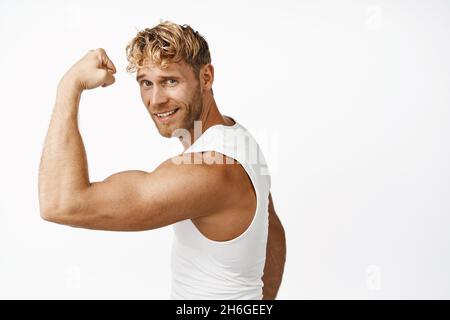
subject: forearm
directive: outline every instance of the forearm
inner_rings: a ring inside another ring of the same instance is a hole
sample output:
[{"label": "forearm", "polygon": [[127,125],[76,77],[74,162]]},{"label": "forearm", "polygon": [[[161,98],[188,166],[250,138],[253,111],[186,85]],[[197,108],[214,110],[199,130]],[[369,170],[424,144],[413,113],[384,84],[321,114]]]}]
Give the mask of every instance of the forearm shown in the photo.
[{"label": "forearm", "polygon": [[81,91],[68,81],[63,78],[58,86],[56,100],[45,142],[40,164],[39,175],[39,198],[41,214],[48,214],[49,211],[60,210],[71,205],[74,196],[80,191],[89,186],[89,179],[87,162],[85,149],[83,143],[78,127],[78,108],[81,95]]},{"label": "forearm", "polygon": [[274,210],[273,205],[270,206],[269,213],[269,228],[267,245],[266,260],[264,270],[263,281],[264,285],[263,290],[263,300],[271,300],[275,299],[282,281],[286,256],[286,244],[284,228]]}]

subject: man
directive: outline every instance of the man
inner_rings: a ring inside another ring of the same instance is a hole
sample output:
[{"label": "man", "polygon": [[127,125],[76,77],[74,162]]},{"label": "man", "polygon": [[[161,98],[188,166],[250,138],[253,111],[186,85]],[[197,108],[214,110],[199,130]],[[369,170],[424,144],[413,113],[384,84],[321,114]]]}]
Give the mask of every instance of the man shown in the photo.
[{"label": "man", "polygon": [[[42,155],[39,174],[39,199],[42,218],[52,222],[88,229],[133,231],[154,229],[173,224],[175,233],[172,258],[172,299],[274,299],[281,283],[285,258],[285,241],[283,228],[275,212],[270,192],[270,180],[261,151],[252,136],[235,120],[220,113],[214,99],[212,88],[214,73],[207,42],[200,34],[187,25],[181,26],[167,21],[138,33],[127,47],[128,72],[136,72],[143,102],[160,134],[165,137],[177,137],[183,145],[184,152],[163,162],[153,172],[133,171],[119,172],[100,182],[90,182],[85,150],[77,122],[80,97],[84,90],[108,86],[114,83],[116,68],[103,49],[91,50],[67,71],[58,85],[56,100]],[[255,162],[242,154],[255,150],[260,159]],[[245,144],[235,143],[246,140]]]}]

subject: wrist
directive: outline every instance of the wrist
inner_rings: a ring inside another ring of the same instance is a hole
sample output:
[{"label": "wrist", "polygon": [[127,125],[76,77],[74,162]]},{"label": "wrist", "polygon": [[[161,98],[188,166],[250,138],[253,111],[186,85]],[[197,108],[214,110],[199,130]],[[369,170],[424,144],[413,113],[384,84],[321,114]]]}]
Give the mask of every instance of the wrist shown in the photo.
[{"label": "wrist", "polygon": [[60,81],[57,88],[55,108],[54,107],[54,112],[64,119],[68,119],[77,121],[78,117],[78,109],[82,91],[81,87],[77,84],[77,80],[67,75],[65,75]]},{"label": "wrist", "polygon": [[83,90],[78,80],[77,80],[72,76],[69,74],[65,74],[61,79],[57,87],[58,93],[64,93],[65,95],[74,96],[80,96]]}]

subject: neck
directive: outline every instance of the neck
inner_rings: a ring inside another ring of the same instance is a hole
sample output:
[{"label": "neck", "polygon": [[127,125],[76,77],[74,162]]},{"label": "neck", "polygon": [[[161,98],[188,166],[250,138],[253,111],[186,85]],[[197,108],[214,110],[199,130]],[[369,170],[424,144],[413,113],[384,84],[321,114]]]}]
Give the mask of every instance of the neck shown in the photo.
[{"label": "neck", "polygon": [[180,139],[185,151],[189,147],[209,128],[215,125],[232,125],[231,121],[222,115],[218,109],[217,105],[212,95],[205,95],[205,98],[203,102],[203,106],[199,121],[200,121],[200,126],[199,124],[195,125],[189,130],[190,136],[190,141],[184,141]]}]

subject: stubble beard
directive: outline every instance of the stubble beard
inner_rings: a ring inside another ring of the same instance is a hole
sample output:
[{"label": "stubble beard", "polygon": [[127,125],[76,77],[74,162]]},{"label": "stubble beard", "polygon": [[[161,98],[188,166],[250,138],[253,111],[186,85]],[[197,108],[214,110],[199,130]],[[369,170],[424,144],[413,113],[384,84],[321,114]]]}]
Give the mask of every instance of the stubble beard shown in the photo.
[{"label": "stubble beard", "polygon": [[172,128],[160,123],[157,126],[160,133],[163,137],[169,138],[173,137],[173,133],[177,131],[177,129],[184,129],[188,131],[193,130],[195,121],[199,121],[201,117],[201,113],[203,108],[203,102],[201,92],[198,87],[197,88],[193,97],[191,103],[188,104],[187,108],[183,108],[178,111],[182,113],[180,118],[177,122],[172,125],[176,126]]}]

